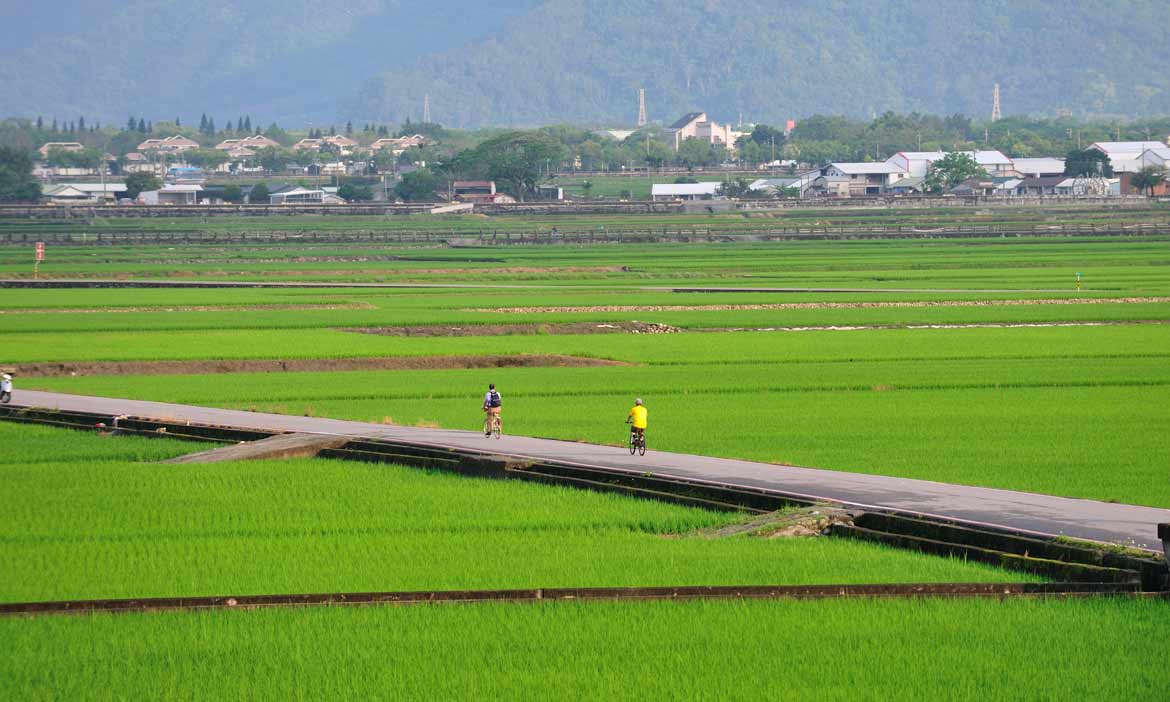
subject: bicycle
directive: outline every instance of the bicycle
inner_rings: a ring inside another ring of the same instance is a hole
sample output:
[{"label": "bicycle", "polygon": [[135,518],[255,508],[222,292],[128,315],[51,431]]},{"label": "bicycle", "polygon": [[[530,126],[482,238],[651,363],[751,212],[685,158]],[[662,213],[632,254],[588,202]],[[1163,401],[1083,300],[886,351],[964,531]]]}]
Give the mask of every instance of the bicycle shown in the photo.
[{"label": "bicycle", "polygon": [[637,432],[632,429],[630,430],[629,446],[630,454],[633,455],[636,453],[640,455],[645,455],[646,447],[644,432]]},{"label": "bicycle", "polygon": [[501,438],[502,430],[502,422],[499,414],[494,414],[490,413],[485,417],[484,424],[484,433],[485,437],[493,437],[497,440]]}]

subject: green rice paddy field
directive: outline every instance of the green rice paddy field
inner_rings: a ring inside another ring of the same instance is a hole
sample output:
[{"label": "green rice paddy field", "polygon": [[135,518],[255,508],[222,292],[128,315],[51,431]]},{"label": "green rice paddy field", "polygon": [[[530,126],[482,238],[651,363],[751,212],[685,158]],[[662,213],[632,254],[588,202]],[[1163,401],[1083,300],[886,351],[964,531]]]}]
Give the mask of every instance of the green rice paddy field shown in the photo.
[{"label": "green rice paddy field", "polygon": [[[6,699],[371,699],[597,699],[796,699],[864,693],[884,699],[1050,699],[1077,693],[1109,698],[1158,699],[1165,682],[1148,658],[1170,632],[1164,604],[1150,601],[842,601],[824,602],[559,603],[61,616],[0,619],[0,696]],[[411,589],[666,584],[1022,581],[1029,577],[975,564],[833,539],[770,539],[744,535],[715,538],[702,531],[736,521],[731,515],[560,488],[457,477],[392,466],[320,460],[171,465],[156,462],[200,447],[170,440],[104,436],[24,425],[0,424],[1,455],[0,600]]]},{"label": "green rice paddy field", "polygon": [[[349,246],[80,247],[53,250],[43,273],[53,277],[391,282],[437,287],[362,289],[0,289],[0,366],[17,368],[17,390],[31,388],[431,426],[476,429],[484,384],[501,386],[507,432],[616,444],[632,397],[643,396],[651,410],[650,447],[1170,507],[1170,243],[1160,238],[497,248],[467,249]],[[1151,660],[1170,628],[1164,602],[1096,601],[551,604],[110,615],[0,620],[0,697],[15,699],[341,698],[690,699],[853,697],[880,699],[1165,699],[1170,686]],[[486,587],[1021,580],[1019,574],[848,542],[700,536],[735,516],[525,484],[484,482],[395,467],[308,460],[187,466],[156,463],[194,448],[169,441],[89,436],[20,425],[0,425],[6,452],[0,459],[0,597],[5,600]],[[217,361],[294,360],[319,361],[316,372],[217,373]],[[848,288],[839,292],[671,292],[681,287]],[[348,358],[422,364],[414,370],[336,370]],[[27,276],[26,252],[0,248],[0,277]],[[524,365],[541,356],[571,356],[596,365]],[[511,368],[466,368],[474,356],[504,357]],[[623,333],[634,322],[670,326],[675,334]]]}]

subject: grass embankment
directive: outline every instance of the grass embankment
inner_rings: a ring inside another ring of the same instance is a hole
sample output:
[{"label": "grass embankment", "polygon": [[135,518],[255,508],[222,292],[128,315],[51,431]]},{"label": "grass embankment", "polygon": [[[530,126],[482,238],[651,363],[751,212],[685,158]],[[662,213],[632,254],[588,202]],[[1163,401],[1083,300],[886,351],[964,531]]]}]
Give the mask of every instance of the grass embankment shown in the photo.
[{"label": "grass embankment", "polygon": [[665,700],[671,699],[770,700],[846,699],[919,700],[1164,700],[1167,687],[1163,671],[1149,660],[1170,634],[1165,603],[1146,601],[853,601],[809,602],[568,603],[177,613],[0,620],[0,637],[11,646],[0,660],[0,694],[11,699],[166,699],[213,698],[549,700],[560,699]]},{"label": "grass embankment", "polygon": [[991,581],[1019,581],[1033,578],[980,565],[834,539],[800,540],[687,536],[693,530],[731,523],[740,517],[625,497],[523,483],[473,479],[394,466],[323,460],[266,461],[194,465],[130,462],[132,456],[159,458],[200,449],[198,445],[140,439],[121,445],[124,439],[0,422],[0,440],[12,448],[0,456],[0,478],[6,487],[0,499],[0,573],[0,601],[364,591],[666,585]]}]

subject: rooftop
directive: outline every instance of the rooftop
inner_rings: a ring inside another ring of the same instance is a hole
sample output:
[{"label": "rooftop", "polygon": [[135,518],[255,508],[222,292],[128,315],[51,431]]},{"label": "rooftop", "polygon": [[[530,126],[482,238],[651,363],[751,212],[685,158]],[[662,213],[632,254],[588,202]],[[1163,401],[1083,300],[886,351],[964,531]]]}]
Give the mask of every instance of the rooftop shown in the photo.
[{"label": "rooftop", "polygon": [[834,162],[829,165],[845,174],[853,175],[868,174],[891,174],[904,173],[905,169],[900,166],[886,162]]},{"label": "rooftop", "polygon": [[722,183],[716,182],[706,182],[704,183],[693,183],[681,184],[677,183],[667,184],[652,184],[652,196],[673,196],[696,195],[715,195]]},{"label": "rooftop", "polygon": [[697,120],[705,118],[705,112],[692,112],[686,114],[674,123],[670,125],[669,129],[680,129]]}]

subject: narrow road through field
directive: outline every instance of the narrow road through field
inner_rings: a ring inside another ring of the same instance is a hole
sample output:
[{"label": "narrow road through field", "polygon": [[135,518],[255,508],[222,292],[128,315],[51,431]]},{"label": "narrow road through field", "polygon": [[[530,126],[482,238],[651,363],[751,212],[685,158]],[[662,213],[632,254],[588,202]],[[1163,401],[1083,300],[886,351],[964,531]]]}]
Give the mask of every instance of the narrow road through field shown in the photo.
[{"label": "narrow road through field", "polygon": [[1115,543],[1161,551],[1155,524],[1170,521],[1170,510],[919,480],[775,465],[738,460],[650,451],[643,457],[632,457],[624,448],[508,435],[498,441],[485,439],[480,432],[392,426],[322,418],[280,415],[135,400],[16,390],[12,399],[12,405],[99,413],[262,430],[328,434],[407,442],[419,445],[489,452],[510,457],[547,459],[597,467],[619,473],[645,473],[759,489],[864,507],[881,507],[1048,535],[1060,535]]}]

